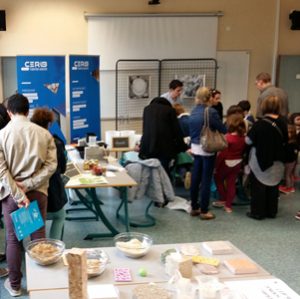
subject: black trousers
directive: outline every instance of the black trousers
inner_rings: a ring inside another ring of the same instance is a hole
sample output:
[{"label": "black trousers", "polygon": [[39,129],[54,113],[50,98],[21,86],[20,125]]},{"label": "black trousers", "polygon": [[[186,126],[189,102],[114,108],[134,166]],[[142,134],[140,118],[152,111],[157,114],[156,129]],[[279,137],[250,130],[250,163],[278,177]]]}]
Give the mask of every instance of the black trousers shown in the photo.
[{"label": "black trousers", "polygon": [[257,179],[252,172],[250,175],[250,187],[251,201],[250,206],[252,215],[257,216],[263,218],[268,217],[275,218],[278,210],[278,202],[279,194],[278,185],[272,186],[267,186],[263,184]]}]

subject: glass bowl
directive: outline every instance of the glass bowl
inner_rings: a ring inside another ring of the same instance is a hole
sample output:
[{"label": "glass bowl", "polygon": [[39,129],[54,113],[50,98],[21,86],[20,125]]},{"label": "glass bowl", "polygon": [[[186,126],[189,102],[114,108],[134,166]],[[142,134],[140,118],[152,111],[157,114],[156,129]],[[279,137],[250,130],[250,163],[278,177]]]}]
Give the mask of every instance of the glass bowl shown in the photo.
[{"label": "glass bowl", "polygon": [[109,260],[108,256],[105,251],[104,251],[100,249],[88,249],[84,251],[86,251],[87,263],[87,270],[88,278],[90,278],[101,275],[105,270],[108,262]]},{"label": "glass bowl", "polygon": [[62,256],[65,249],[65,243],[59,240],[46,238],[42,238],[44,239],[37,239],[30,242],[26,245],[26,251],[30,258],[36,262],[37,264],[44,265],[48,265],[53,264],[60,260]]},{"label": "glass bowl", "polygon": [[139,258],[147,254],[149,251],[153,243],[153,239],[148,235],[142,233],[132,232],[124,232],[126,233],[121,233],[115,236],[114,239],[115,244],[116,248],[120,251],[126,256],[132,258]]}]

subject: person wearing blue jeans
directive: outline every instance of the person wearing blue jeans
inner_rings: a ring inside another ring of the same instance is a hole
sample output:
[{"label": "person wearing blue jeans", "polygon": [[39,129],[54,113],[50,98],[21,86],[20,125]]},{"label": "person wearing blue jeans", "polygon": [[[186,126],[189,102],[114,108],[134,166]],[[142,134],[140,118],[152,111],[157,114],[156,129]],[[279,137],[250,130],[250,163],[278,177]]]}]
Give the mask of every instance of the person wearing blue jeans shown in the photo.
[{"label": "person wearing blue jeans", "polygon": [[[190,114],[189,123],[191,142],[191,152],[195,157],[192,173],[191,190],[190,188],[191,200],[191,216],[199,216],[203,220],[215,219],[215,215],[209,212],[210,186],[214,168],[215,157],[215,153],[209,153],[205,151],[200,143],[200,137],[202,129],[204,125],[204,117],[205,109],[208,108],[208,125],[211,130],[217,130],[222,133],[226,133],[226,128],[215,109],[211,108],[211,91],[206,87],[202,87],[197,90],[195,99],[196,105]],[[200,191],[200,201],[199,198],[199,189]]]},{"label": "person wearing blue jeans", "polygon": [[[191,205],[193,211],[201,209],[201,213],[207,214],[209,205],[211,181],[213,173],[215,160],[215,155],[211,156],[194,155],[194,161],[192,173],[191,190],[190,189],[191,195]],[[201,200],[199,203],[199,189]],[[199,186],[201,182],[201,187]]]}]

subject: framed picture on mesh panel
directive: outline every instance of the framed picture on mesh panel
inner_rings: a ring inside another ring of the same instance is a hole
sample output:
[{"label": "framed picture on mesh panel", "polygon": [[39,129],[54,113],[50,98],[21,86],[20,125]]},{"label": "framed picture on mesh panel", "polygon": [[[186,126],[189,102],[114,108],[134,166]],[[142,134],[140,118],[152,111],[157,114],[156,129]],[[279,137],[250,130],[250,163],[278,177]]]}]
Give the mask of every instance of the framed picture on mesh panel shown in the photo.
[{"label": "framed picture on mesh panel", "polygon": [[129,148],[129,137],[112,137],[112,148]]},{"label": "framed picture on mesh panel", "polygon": [[129,99],[148,99],[150,95],[149,96],[150,86],[150,75],[129,75],[128,78],[128,91],[129,89],[128,95]]},{"label": "framed picture on mesh panel", "polygon": [[183,88],[182,97],[185,98],[194,98],[196,94],[197,89],[200,87],[206,86],[205,85],[205,75],[203,74],[186,74],[184,75],[178,75],[174,78],[183,82]]}]

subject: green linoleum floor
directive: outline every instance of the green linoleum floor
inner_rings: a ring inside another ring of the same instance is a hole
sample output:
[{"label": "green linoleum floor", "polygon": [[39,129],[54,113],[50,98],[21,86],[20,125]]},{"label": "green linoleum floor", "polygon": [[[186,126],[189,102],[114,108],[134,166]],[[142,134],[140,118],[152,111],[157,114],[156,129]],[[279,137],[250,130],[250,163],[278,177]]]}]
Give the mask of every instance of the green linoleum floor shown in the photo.
[{"label": "green linoleum floor", "polygon": [[[228,240],[247,254],[269,272],[287,283],[293,289],[300,294],[300,273],[297,267],[300,256],[300,222],[294,218],[294,214],[300,209],[300,191],[289,195],[281,195],[279,206],[278,218],[259,221],[251,219],[245,216],[249,206],[234,206],[233,214],[227,214],[221,209],[211,208],[217,217],[210,221],[203,221],[198,218],[190,217],[187,213],[180,211],[175,211],[164,208],[151,207],[150,212],[156,219],[156,225],[148,228],[131,228],[132,231],[144,232],[152,236],[155,244],[197,242],[211,240]],[[94,247],[113,246],[113,239],[100,239],[89,241],[83,240],[86,234],[93,232],[103,232],[104,228],[101,222],[91,221],[87,222],[71,221],[66,221],[64,238],[67,248],[76,247]],[[115,211],[120,201],[115,196],[115,191],[111,190],[107,191],[101,190],[100,194],[103,198],[104,203],[103,207],[110,220],[121,232],[125,227],[115,218]],[[128,205],[131,217],[143,221],[143,214],[148,200],[144,199]],[[4,279],[0,279],[0,299],[11,298],[3,288]],[[4,245],[4,230],[0,230],[0,250]],[[24,278],[23,287],[27,287]],[[29,298],[25,295],[19,298]],[[6,266],[2,262],[1,266]]]}]

